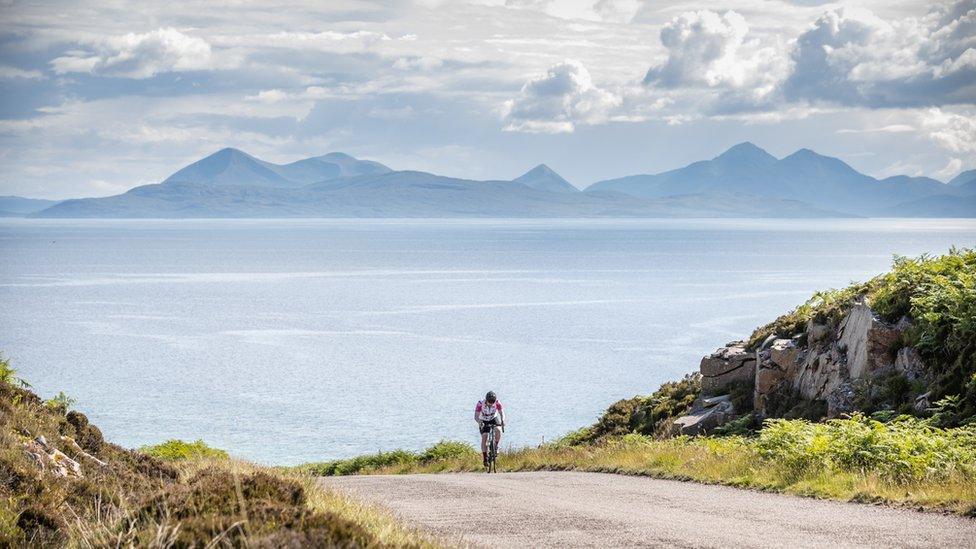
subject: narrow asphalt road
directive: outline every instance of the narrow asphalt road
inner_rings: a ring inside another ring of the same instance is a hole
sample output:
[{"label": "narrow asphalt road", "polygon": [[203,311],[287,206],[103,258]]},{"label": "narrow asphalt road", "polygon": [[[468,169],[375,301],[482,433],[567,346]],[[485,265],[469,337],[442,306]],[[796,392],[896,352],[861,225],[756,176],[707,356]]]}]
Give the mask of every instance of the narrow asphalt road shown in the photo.
[{"label": "narrow asphalt road", "polygon": [[835,502],[651,478],[592,473],[564,472],[534,472],[526,473],[324,477],[322,484],[391,510],[409,524],[436,533],[448,541],[490,547],[826,547],[833,549],[852,547],[903,547],[976,548],[976,520],[867,505]]}]

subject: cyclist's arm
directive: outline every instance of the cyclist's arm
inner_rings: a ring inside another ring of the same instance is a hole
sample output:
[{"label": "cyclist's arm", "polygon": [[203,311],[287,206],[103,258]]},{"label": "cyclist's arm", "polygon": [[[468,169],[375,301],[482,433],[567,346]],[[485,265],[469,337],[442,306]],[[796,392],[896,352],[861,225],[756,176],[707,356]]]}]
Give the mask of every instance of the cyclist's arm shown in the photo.
[{"label": "cyclist's arm", "polygon": [[475,408],[474,417],[475,420],[480,426],[481,422],[480,416],[481,408],[480,402]]},{"label": "cyclist's arm", "polygon": [[502,407],[499,407],[498,411],[500,418],[502,427],[503,426],[505,425],[505,415],[504,411]]}]

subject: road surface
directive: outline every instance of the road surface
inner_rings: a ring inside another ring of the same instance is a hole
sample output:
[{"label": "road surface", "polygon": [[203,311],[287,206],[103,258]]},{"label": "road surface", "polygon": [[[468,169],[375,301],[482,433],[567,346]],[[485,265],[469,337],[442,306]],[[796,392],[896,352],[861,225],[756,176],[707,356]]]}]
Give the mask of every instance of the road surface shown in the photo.
[{"label": "road surface", "polygon": [[408,523],[439,535],[448,542],[493,547],[830,547],[903,547],[976,548],[976,520],[869,505],[834,502],[700,484],[621,475],[573,472],[533,472],[525,473],[323,477],[322,484],[389,509]]}]

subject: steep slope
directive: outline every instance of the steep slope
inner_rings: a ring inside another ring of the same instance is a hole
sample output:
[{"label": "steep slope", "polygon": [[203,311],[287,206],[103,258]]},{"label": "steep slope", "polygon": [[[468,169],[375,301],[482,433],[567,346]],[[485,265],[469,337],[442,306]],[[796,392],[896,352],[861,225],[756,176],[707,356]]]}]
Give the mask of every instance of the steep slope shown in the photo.
[{"label": "steep slope", "polygon": [[522,184],[534,189],[552,192],[568,192],[572,193],[579,192],[579,189],[572,185],[549,167],[544,164],[539,165],[512,181]]},{"label": "steep slope", "polygon": [[951,186],[961,186],[971,182],[976,181],[976,169],[962,172],[952,179],[947,184]]},{"label": "steep slope", "polygon": [[267,162],[260,160],[237,149],[225,148],[185,167],[168,177],[163,183],[179,182],[202,183],[213,185],[242,185],[262,187],[294,186],[298,184],[282,176],[275,170],[276,166]]}]

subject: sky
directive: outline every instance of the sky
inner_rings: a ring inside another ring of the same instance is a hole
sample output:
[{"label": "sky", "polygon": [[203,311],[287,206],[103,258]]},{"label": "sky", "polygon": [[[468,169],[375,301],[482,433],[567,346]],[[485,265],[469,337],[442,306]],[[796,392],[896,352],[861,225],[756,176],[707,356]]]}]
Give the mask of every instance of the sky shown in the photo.
[{"label": "sky", "polygon": [[736,143],[749,140],[780,158],[802,147],[835,157],[872,176],[922,175],[944,180],[976,165],[976,0],[937,2],[895,0],[825,3],[814,0],[747,0],[732,2],[617,0],[425,0],[297,2],[289,0],[168,2],[0,0],[0,194],[55,198],[114,195],[138,185],[160,181],[183,166],[224,147],[236,147],[268,161],[283,162],[340,151],[395,167],[477,179],[510,179],[544,162],[580,188],[609,177],[664,171],[715,156]]}]

